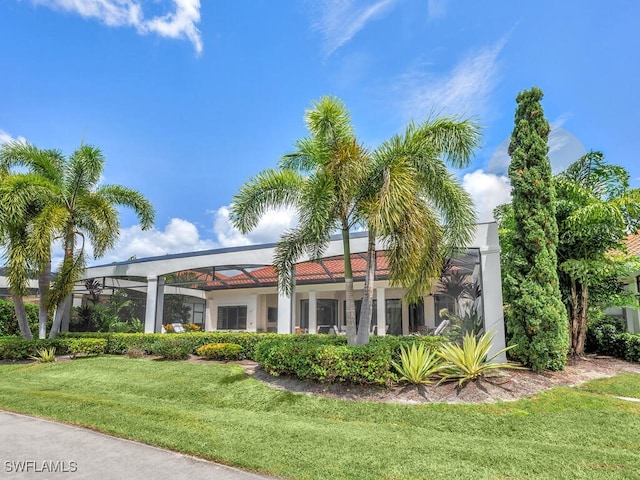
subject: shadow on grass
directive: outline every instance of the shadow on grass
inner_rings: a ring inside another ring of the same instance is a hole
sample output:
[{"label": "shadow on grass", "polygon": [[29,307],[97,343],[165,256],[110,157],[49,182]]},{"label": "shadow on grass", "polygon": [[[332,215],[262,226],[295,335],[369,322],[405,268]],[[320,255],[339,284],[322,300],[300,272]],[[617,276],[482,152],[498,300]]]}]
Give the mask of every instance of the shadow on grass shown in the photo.
[{"label": "shadow on grass", "polygon": [[248,379],[250,377],[245,373],[243,372],[232,375],[228,375],[221,378],[218,382],[218,384],[223,385],[228,385],[243,381]]}]

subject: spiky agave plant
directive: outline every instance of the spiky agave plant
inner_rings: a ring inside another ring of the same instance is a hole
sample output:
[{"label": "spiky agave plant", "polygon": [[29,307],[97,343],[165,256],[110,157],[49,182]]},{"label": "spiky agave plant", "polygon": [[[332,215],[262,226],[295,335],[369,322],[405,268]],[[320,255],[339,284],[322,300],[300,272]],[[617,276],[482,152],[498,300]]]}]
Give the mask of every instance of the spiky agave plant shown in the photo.
[{"label": "spiky agave plant", "polygon": [[488,332],[477,338],[468,331],[463,338],[462,346],[454,343],[449,343],[442,346],[437,354],[445,363],[441,368],[439,372],[442,378],[440,382],[451,380],[458,380],[459,386],[468,381],[477,379],[493,371],[506,368],[515,369],[525,369],[516,363],[491,362],[501,354],[515,347],[514,345],[501,349],[489,358],[489,353],[494,336],[494,332]]},{"label": "spiky agave plant", "polygon": [[36,354],[29,357],[30,359],[35,361],[39,363],[50,363],[56,361],[56,350],[55,346],[50,348],[45,348],[38,350]]},{"label": "spiky agave plant", "polygon": [[417,345],[414,341],[410,347],[401,346],[401,362],[399,363],[392,361],[392,364],[401,375],[400,380],[416,384],[424,384],[431,383],[430,376],[438,371],[442,363],[436,351],[426,348],[424,344]]}]

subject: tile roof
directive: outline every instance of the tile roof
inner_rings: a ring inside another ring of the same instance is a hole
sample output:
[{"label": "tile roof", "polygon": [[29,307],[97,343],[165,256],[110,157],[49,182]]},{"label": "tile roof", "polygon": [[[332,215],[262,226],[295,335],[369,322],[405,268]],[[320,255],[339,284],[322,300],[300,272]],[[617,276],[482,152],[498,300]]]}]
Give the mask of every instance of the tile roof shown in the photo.
[{"label": "tile roof", "polygon": [[628,236],[625,238],[624,242],[627,248],[629,254],[640,256],[640,234],[636,233]]},{"label": "tile roof", "polygon": [[[261,286],[272,286],[277,285],[277,273],[272,265],[251,270],[247,269],[235,275],[225,275],[215,272],[215,279],[209,277],[204,286],[207,290]],[[341,256],[321,259],[317,262],[305,262],[297,264],[295,268],[295,276],[297,284],[310,283],[328,283],[344,281],[344,264]],[[366,270],[366,258],[364,254],[353,254],[351,258],[353,275],[355,280],[363,280]],[[388,275],[387,257],[383,253],[377,253],[375,278],[385,277]]]}]

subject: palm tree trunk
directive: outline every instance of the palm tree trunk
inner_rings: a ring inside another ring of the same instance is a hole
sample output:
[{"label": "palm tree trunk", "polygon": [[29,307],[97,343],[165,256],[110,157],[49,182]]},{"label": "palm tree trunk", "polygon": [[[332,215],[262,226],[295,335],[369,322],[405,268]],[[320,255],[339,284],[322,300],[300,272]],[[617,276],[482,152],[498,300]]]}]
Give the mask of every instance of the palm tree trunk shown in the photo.
[{"label": "palm tree trunk", "polygon": [[42,339],[46,338],[46,326],[48,318],[49,308],[48,296],[51,278],[51,264],[49,261],[44,267],[39,276],[38,282],[39,290],[39,338]]},{"label": "palm tree trunk", "polygon": [[[49,336],[50,340],[56,337],[60,329],[62,323],[63,317],[66,313],[68,309],[68,305],[71,300],[71,293],[67,294],[69,295],[61,294],[57,303],[53,322]],[[65,251],[61,271],[57,274],[61,276],[67,275],[71,271],[74,260],[73,256],[74,248],[73,226],[68,224],[65,242]],[[57,287],[64,290],[66,286],[61,284]]]},{"label": "palm tree trunk", "polygon": [[21,333],[24,338],[30,340],[32,339],[32,334],[30,330],[27,315],[22,296],[12,293],[11,295],[18,324]]},{"label": "palm tree trunk", "polygon": [[67,313],[69,305],[71,301],[71,297],[70,295],[66,297],[58,304],[55,312],[54,319],[49,336],[50,339],[54,339],[57,335],[59,333],[64,315]]},{"label": "palm tree trunk", "polygon": [[356,345],[356,320],[354,295],[353,276],[351,262],[350,243],[349,228],[343,225],[342,232],[344,259],[345,281],[345,291],[346,309],[345,313],[346,319],[346,332],[348,345]]},{"label": "palm tree trunk", "polygon": [[370,228],[368,239],[367,262],[364,288],[360,314],[360,322],[358,328],[356,343],[358,345],[363,345],[369,342],[371,326],[373,291],[373,284],[375,279],[376,261],[375,234]]}]

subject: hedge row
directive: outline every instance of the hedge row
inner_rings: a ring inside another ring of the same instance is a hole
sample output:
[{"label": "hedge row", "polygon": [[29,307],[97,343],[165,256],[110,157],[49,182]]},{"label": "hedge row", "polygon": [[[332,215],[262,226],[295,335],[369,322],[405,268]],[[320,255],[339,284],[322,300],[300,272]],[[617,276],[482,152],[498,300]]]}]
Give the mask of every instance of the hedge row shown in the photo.
[{"label": "hedge row", "polygon": [[640,334],[632,334],[624,331],[624,326],[615,318],[607,317],[592,324],[587,331],[587,342],[586,346],[587,350],[596,353],[618,357],[627,361],[640,362]]},{"label": "hedge row", "polygon": [[445,340],[441,337],[374,337],[368,345],[350,347],[345,344],[328,344],[313,336],[303,336],[299,337],[283,338],[261,342],[256,349],[256,359],[266,371],[273,375],[291,375],[300,379],[324,382],[343,382],[355,384],[373,384],[386,385],[398,379],[391,363],[393,359],[399,358],[401,345],[412,342],[424,343],[432,348],[436,348]]},{"label": "hedge row", "polygon": [[399,361],[401,346],[415,341],[435,348],[446,340],[442,337],[421,336],[417,337],[372,337],[368,345],[348,348],[345,336],[327,335],[288,335],[261,333],[231,332],[194,332],[174,335],[160,334],[94,333],[64,333],[54,340],[38,340],[30,341],[14,337],[0,340],[0,360],[18,360],[27,358],[41,348],[55,346],[58,354],[70,353],[90,355],[103,353],[120,355],[132,352],[142,352],[177,360],[187,358],[201,347],[210,344],[235,344],[241,347],[238,358],[258,361],[272,375],[291,375],[301,379],[325,382],[345,382],[357,384],[387,384],[394,380],[396,375],[391,366],[392,360]]},{"label": "hedge row", "polygon": [[69,353],[67,341],[59,338],[53,339],[41,339],[27,340],[21,337],[0,337],[0,360],[7,360],[12,361],[23,360],[37,354],[37,351],[46,348],[55,347],[57,354],[65,354]]},{"label": "hedge row", "polygon": [[80,333],[69,333],[61,334],[60,338],[104,338],[107,342],[105,353],[119,355],[124,354],[131,349],[138,349],[147,354],[154,354],[163,355],[163,349],[168,348],[174,351],[185,351],[189,354],[194,354],[199,347],[211,343],[232,343],[240,345],[242,349],[241,359],[254,359],[254,353],[257,344],[264,340],[281,337],[294,336],[268,333],[230,332],[191,332],[179,334],[162,334],[91,332],[84,332]]}]

